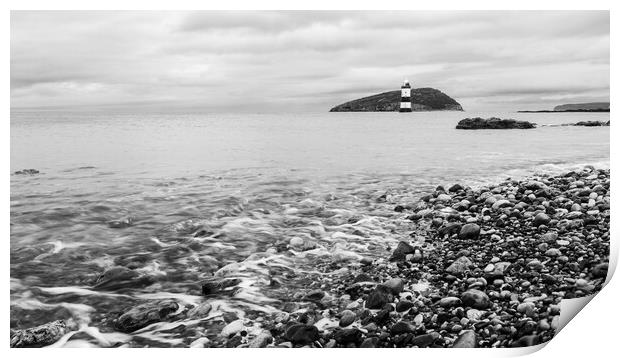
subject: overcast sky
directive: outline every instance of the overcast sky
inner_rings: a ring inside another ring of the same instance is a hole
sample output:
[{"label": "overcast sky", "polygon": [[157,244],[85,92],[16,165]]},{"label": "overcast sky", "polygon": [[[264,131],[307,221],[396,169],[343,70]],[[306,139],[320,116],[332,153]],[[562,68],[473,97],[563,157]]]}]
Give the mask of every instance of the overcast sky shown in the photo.
[{"label": "overcast sky", "polygon": [[75,106],[103,108],[119,107],[133,109],[182,108],[215,111],[273,111],[310,110],[323,111],[348,100],[399,88],[403,79],[409,79],[414,87],[435,87],[456,99],[467,110],[477,111],[551,108],[557,104],[609,100],[610,66],[609,13],[605,11],[501,12],[115,12],[11,12],[11,107]]}]

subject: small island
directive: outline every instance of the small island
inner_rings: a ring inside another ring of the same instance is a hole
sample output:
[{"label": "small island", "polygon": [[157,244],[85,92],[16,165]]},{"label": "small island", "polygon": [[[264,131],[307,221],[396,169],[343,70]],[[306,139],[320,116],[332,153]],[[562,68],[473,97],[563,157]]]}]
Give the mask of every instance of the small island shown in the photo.
[{"label": "small island", "polygon": [[610,112],[610,102],[593,102],[591,103],[584,103],[570,104],[566,104],[555,106],[553,110],[527,110],[517,111],[520,113],[545,113],[578,112]]},{"label": "small island", "polygon": [[466,118],[458,122],[456,129],[474,130],[479,129],[530,129],[535,128],[535,124],[527,121],[520,121],[512,119],[502,119],[493,117],[485,119],[477,117],[475,118]]},{"label": "small island", "polygon": [[[402,97],[400,90],[394,90],[350,101],[333,107],[329,112],[386,112],[399,111]],[[410,92],[411,111],[463,111],[462,106],[454,99],[439,90],[432,88],[412,88]]]}]

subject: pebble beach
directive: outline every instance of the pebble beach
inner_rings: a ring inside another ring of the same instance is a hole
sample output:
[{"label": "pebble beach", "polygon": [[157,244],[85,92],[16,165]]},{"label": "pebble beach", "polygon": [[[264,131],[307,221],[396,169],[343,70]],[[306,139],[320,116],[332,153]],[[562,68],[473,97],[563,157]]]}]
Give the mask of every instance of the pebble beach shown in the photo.
[{"label": "pebble beach", "polygon": [[[550,340],[559,325],[560,300],[590,295],[600,290],[606,278],[609,258],[610,190],[609,169],[586,168],[557,175],[536,175],[473,188],[459,184],[437,188],[416,200],[388,204],[389,194],[375,196],[376,204],[392,207],[395,230],[402,234],[398,240],[371,244],[366,249],[374,255],[340,253],[340,259],[321,259],[320,248],[309,240],[296,237],[266,250],[263,260],[279,255],[318,257],[312,260],[315,271],[305,274],[277,271],[277,265],[265,265],[265,286],[279,292],[278,298],[263,302],[252,294],[252,287],[239,273],[243,264],[251,261],[260,268],[261,256],[221,267],[210,277],[195,283],[184,292],[125,302],[123,309],[100,313],[84,322],[74,315],[55,314],[60,318],[37,326],[11,329],[11,347],[58,345],[80,337],[109,346],[266,347],[517,347],[536,345]],[[126,263],[99,272],[82,295],[98,292],[97,300],[119,302],[125,288],[146,287],[157,289],[157,278]],[[251,301],[254,297],[255,307],[242,312],[227,306],[229,298]],[[213,234],[201,229],[190,230],[195,238]],[[120,227],[133,224],[122,220],[108,225]],[[288,280],[297,282],[296,289],[287,289]],[[46,293],[66,299],[63,294],[50,290]],[[349,224],[354,225],[359,218],[349,218]],[[160,336],[146,333],[155,329]]]}]

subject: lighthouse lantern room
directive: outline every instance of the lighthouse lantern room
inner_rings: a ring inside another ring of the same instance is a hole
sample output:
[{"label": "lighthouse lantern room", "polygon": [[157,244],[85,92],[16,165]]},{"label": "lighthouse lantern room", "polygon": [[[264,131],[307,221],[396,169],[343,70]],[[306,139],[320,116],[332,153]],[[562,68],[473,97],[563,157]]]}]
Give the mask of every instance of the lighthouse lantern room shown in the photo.
[{"label": "lighthouse lantern room", "polygon": [[407,81],[406,79],[401,87],[401,99],[399,112],[410,112],[412,111],[411,102],[411,88],[410,84],[408,80]]}]

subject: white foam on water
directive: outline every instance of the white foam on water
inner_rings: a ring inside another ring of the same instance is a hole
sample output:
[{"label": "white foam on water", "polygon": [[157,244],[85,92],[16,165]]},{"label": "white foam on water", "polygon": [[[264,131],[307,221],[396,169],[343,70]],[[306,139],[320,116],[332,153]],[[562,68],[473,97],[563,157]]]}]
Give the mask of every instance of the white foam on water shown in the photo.
[{"label": "white foam on water", "polygon": [[196,306],[203,300],[202,296],[191,295],[179,293],[163,292],[157,292],[155,293],[148,293],[138,294],[134,295],[135,298],[151,300],[173,299],[177,301],[181,302],[187,305],[191,305]]},{"label": "white foam on water", "polygon": [[46,293],[53,295],[59,295],[68,293],[77,295],[82,296],[86,296],[90,295],[97,296],[120,297],[131,297],[127,295],[98,291],[95,291],[88,288],[73,286],[66,287],[34,287]]}]

